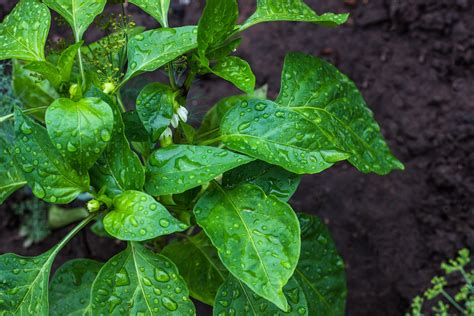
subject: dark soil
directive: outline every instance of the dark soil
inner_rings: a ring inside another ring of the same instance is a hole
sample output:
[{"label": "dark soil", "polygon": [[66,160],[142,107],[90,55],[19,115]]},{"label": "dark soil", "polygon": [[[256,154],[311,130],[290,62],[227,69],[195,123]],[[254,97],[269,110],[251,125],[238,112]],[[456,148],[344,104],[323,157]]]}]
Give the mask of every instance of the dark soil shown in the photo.
[{"label": "dark soil", "polygon": [[[402,315],[407,309],[410,299],[428,286],[430,278],[439,271],[439,263],[454,255],[462,247],[474,248],[474,3],[468,0],[360,0],[342,1],[306,0],[318,12],[351,12],[351,20],[344,26],[330,30],[310,24],[275,23],[257,26],[245,32],[243,44],[236,53],[249,61],[256,75],[259,86],[268,83],[271,97],[275,97],[279,89],[279,78],[284,56],[289,51],[301,51],[326,58],[337,66],[357,83],[381,126],[384,134],[394,152],[406,165],[405,172],[394,172],[388,176],[364,175],[343,163],[321,174],[306,177],[291,202],[295,209],[319,215],[326,220],[347,266],[349,294],[347,307],[348,315]],[[110,240],[97,238],[88,231],[73,240],[60,255],[56,264],[75,257],[87,257],[105,260],[123,246]],[[58,231],[44,243],[24,250],[16,230],[17,220],[9,214],[7,205],[0,208],[0,253],[8,251],[31,255],[40,253],[54,244],[68,229]],[[208,106],[221,97],[238,92],[228,84],[214,78],[202,78],[193,92],[195,98],[190,105]],[[192,0],[188,7],[175,7],[172,25],[196,23],[203,6],[203,1]],[[242,15],[248,16],[254,8],[254,0],[239,1]],[[150,28],[156,25],[132,7],[131,11]],[[194,117],[202,116],[202,110],[193,110]]]}]

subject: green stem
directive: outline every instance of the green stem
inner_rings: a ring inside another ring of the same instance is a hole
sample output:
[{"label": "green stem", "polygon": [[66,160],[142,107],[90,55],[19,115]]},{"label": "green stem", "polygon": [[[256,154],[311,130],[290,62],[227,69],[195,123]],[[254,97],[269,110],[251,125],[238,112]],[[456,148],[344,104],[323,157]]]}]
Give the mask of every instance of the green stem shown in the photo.
[{"label": "green stem", "polygon": [[441,293],[445,298],[445,299],[449,301],[449,303],[457,309],[463,314],[465,314],[465,312],[463,308],[449,295],[446,291],[442,290]]},{"label": "green stem", "polygon": [[[41,112],[39,111],[45,110],[49,107],[47,106],[41,106],[43,107],[38,107],[36,108],[23,110],[23,113],[27,114],[30,113]],[[14,117],[14,113],[13,113],[0,117],[0,123],[4,122],[5,121]]]},{"label": "green stem", "polygon": [[200,142],[199,141],[199,145],[207,145],[212,144],[218,142],[222,139],[222,136],[219,136],[219,137],[212,139],[207,140]]},{"label": "green stem", "polygon": [[[81,47],[79,47],[78,50],[78,57],[79,65],[82,81],[82,85],[81,87],[83,91],[86,85],[86,79],[85,75],[83,62],[81,50]],[[76,43],[80,41],[79,40],[76,36]]]},{"label": "green stem", "polygon": [[116,98],[118,103],[122,110],[122,112],[126,112],[126,110],[125,106],[123,102],[119,91],[117,91],[116,94]]},{"label": "green stem", "polygon": [[174,71],[174,67],[171,61],[168,65],[168,73],[170,84],[173,90],[176,90],[177,86],[176,84]]},{"label": "green stem", "polygon": [[98,213],[95,213],[90,215],[83,220],[68,233],[55,247],[53,252],[55,256],[75,235],[98,215]]},{"label": "green stem", "polygon": [[474,293],[474,288],[472,283],[470,279],[468,274],[466,272],[462,266],[460,269],[460,271],[471,293]]},{"label": "green stem", "polygon": [[207,136],[215,133],[219,131],[221,129],[218,127],[213,129],[212,129],[204,133],[197,135],[200,136],[195,139],[196,140],[198,140],[203,138]]}]

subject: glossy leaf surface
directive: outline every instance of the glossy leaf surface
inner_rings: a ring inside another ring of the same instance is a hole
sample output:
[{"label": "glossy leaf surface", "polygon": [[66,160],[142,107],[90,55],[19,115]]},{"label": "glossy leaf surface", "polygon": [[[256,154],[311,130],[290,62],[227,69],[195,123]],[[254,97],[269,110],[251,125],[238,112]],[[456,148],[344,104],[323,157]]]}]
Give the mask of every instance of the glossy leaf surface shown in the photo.
[{"label": "glossy leaf surface", "polygon": [[290,108],[282,107],[271,101],[255,99],[251,100],[243,100],[226,113],[221,123],[222,140],[230,148],[271,164],[279,165],[287,170],[297,174],[310,173],[316,173],[328,168],[338,161],[346,159],[350,156],[339,148],[340,127],[333,124],[331,119],[326,115],[310,120],[303,115]]},{"label": "glossy leaf surface", "polygon": [[53,102],[48,108],[46,114],[46,120],[47,130],[50,138],[62,156],[77,170],[81,173],[86,173],[101,155],[111,138],[114,121],[113,113],[111,107],[99,98],[85,98],[75,102],[69,99],[61,98]]},{"label": "glossy leaf surface", "polygon": [[222,182],[224,187],[231,188],[243,183],[252,183],[260,187],[268,195],[272,194],[285,202],[289,200],[296,190],[301,180],[301,176],[290,172],[278,166],[272,165],[259,160],[247,164],[236,168],[229,171],[224,174]]},{"label": "glossy leaf surface", "polygon": [[308,313],[308,303],[301,287],[294,277],[290,278],[283,290],[289,302],[289,311],[285,312],[278,308],[278,307],[257,295],[244,284],[230,274],[225,282],[221,287],[216,298],[215,306],[213,310],[213,316],[232,314],[246,316],[275,315],[313,315]]},{"label": "glossy leaf surface", "polygon": [[147,167],[145,188],[147,192],[153,195],[160,195],[181,193],[192,188],[206,183],[228,170],[249,162],[253,160],[252,158],[231,152],[227,150],[208,146],[178,145],[173,145],[168,147],[156,150],[150,157]]},{"label": "glossy leaf surface", "polygon": [[167,258],[161,255],[153,253],[139,243],[131,242],[126,249],[109,260],[100,271],[93,285],[91,297],[92,302],[91,309],[93,315],[158,315],[162,316],[183,315],[195,315],[194,305],[188,297],[189,293],[185,282],[179,274],[175,265]]},{"label": "glossy leaf surface", "polygon": [[45,3],[53,10],[60,14],[72,28],[77,42],[81,40],[84,33],[94,20],[103,10],[107,1],[105,0],[44,0]]},{"label": "glossy leaf surface", "polygon": [[79,174],[68,164],[64,160],[49,139],[46,129],[22,113],[19,108],[15,108],[15,133],[16,137],[15,154],[15,161],[20,167],[26,180],[34,193],[37,197],[48,202],[62,204],[68,203],[75,199],[80,193],[89,191],[89,178],[87,174]]},{"label": "glossy leaf surface", "polygon": [[212,66],[212,72],[216,75],[232,83],[238,88],[243,91],[247,93],[253,93],[255,86],[255,76],[252,71],[248,63],[238,57],[234,56],[230,56],[220,59],[216,64]]},{"label": "glossy leaf surface", "polygon": [[0,25],[0,60],[17,58],[23,60],[45,60],[44,49],[50,26],[51,16],[47,6],[40,2],[35,0],[20,0],[13,10],[4,20]]},{"label": "glossy leaf surface", "polygon": [[320,15],[316,14],[312,9],[301,0],[257,0],[257,11],[239,28],[242,30],[246,29],[256,24],[264,22],[283,21],[310,22],[327,26],[336,26],[345,23],[348,18],[349,14],[341,14],[327,13]]},{"label": "glossy leaf surface", "polygon": [[50,316],[73,315],[83,315],[89,311],[90,294],[93,283],[103,263],[87,259],[75,259],[67,262],[60,267],[55,273],[49,286]]},{"label": "glossy leaf surface", "polygon": [[168,12],[170,4],[170,0],[130,0],[129,2],[136,5],[149,14],[154,18],[160,23],[162,27],[168,27]]},{"label": "glossy leaf surface", "polygon": [[15,163],[13,159],[13,152],[10,152],[8,145],[4,139],[0,138],[0,174],[2,175],[0,178],[0,204],[2,204],[11,194],[25,185],[26,183],[21,172]]},{"label": "glossy leaf surface", "polygon": [[158,83],[151,83],[143,88],[138,97],[136,103],[137,112],[145,128],[150,135],[153,141],[157,141],[160,136],[163,132],[170,124],[172,116],[174,112],[173,108],[174,108],[176,93],[168,86]]},{"label": "glossy leaf surface", "polygon": [[281,309],[286,310],[288,305],[282,289],[292,275],[298,261],[300,249],[300,230],[297,217],[289,205],[279,200],[274,196],[268,196],[257,186],[250,184],[242,185],[230,190],[225,190],[216,183],[212,188],[207,190],[195,206],[194,211],[198,225],[202,227],[217,249],[222,262],[230,272],[241,280],[256,293],[277,305]]},{"label": "glossy leaf surface", "polygon": [[185,239],[168,244],[163,250],[162,254],[170,259],[177,265],[178,269],[186,282],[189,288],[192,297],[209,305],[213,305],[215,297],[220,286],[225,280],[228,273],[220,261],[215,248],[205,234],[202,232],[194,236],[186,236]]},{"label": "glossy leaf surface", "polygon": [[286,56],[282,77],[282,89],[276,102],[281,106],[290,107],[311,121],[321,119],[326,125],[333,124],[339,131],[334,140],[339,143],[338,147],[351,154],[349,162],[362,172],[374,172],[380,174],[386,174],[395,169],[403,169],[403,165],[392,155],[380,132],[380,127],[374,119],[372,113],[354,83],[341,73],[333,66],[319,58],[299,53],[293,53]]},{"label": "glossy leaf surface", "polygon": [[33,61],[25,66],[26,69],[37,73],[41,75],[51,83],[53,87],[57,89],[59,86],[61,82],[61,76],[58,69],[57,70],[56,66],[48,61]]},{"label": "glossy leaf surface", "polygon": [[62,52],[58,61],[57,66],[59,70],[60,68],[61,78],[63,82],[67,82],[71,79],[71,75],[73,68],[76,56],[79,50],[83,43],[83,41],[81,41],[72,45],[71,45],[64,50]]},{"label": "glossy leaf surface", "polygon": [[128,45],[128,58],[129,64],[127,72],[125,76],[125,81],[142,72],[153,71],[157,69],[176,58],[197,47],[197,29],[194,25],[175,28],[163,28],[147,31],[134,36],[130,41]]},{"label": "glossy leaf surface", "polygon": [[184,230],[187,226],[176,219],[168,212],[164,206],[159,203],[151,196],[145,193],[137,191],[127,191],[114,198],[113,205],[113,209],[104,217],[103,221],[105,229],[109,234],[119,239],[124,240],[142,241]]}]

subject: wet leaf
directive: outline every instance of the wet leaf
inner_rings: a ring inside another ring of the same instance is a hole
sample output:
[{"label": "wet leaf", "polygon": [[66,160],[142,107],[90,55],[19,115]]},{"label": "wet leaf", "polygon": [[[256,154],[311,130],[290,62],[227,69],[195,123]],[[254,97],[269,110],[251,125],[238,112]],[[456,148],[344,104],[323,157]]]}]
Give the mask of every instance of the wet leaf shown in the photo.
[{"label": "wet leaf", "polygon": [[255,85],[255,76],[252,71],[249,64],[245,61],[235,56],[230,56],[220,59],[216,64],[211,67],[213,73],[218,76],[232,83],[238,88],[243,91],[250,94],[254,91]]},{"label": "wet leaf", "polygon": [[45,43],[49,32],[51,16],[47,6],[36,0],[20,0],[13,10],[4,20],[0,25],[0,60],[17,58],[23,60],[45,60],[44,49]]},{"label": "wet leaf", "polygon": [[172,216],[163,205],[159,203],[151,196],[145,193],[137,191],[127,191],[114,198],[113,205],[113,209],[105,216],[103,221],[106,231],[111,235],[119,239],[124,240],[142,241],[184,230],[188,227]]},{"label": "wet leaf", "polygon": [[73,68],[76,56],[84,41],[81,41],[72,45],[71,45],[62,51],[57,64],[58,69],[60,69],[61,79],[64,83],[70,81]]},{"label": "wet leaf", "polygon": [[180,145],[174,145],[154,151],[150,157],[147,167],[145,188],[148,193],[154,195],[161,195],[181,193],[191,188],[205,184],[224,172],[253,160],[253,159],[230,151],[214,147],[206,146]]},{"label": "wet leaf", "polygon": [[283,290],[289,302],[289,311],[285,312],[281,310],[273,304],[257,295],[244,284],[230,274],[219,290],[215,302],[215,306],[213,310],[213,316],[224,315],[254,316],[267,315],[314,315],[308,313],[308,302],[300,285],[293,276],[285,286]]},{"label": "wet leaf", "polygon": [[345,23],[348,18],[349,14],[343,14],[325,13],[321,15],[316,14],[312,9],[301,0],[257,0],[257,11],[249,18],[245,22],[240,28],[240,30],[244,30],[256,24],[264,22],[283,21],[310,22],[327,26],[336,26]]},{"label": "wet leaf", "polygon": [[186,282],[189,288],[192,297],[200,301],[212,306],[218,289],[225,279],[228,273],[217,255],[217,251],[203,232],[193,236],[186,236],[185,239],[173,242],[169,244],[163,249],[162,254],[170,259],[177,265],[178,269]]},{"label": "wet leaf", "polygon": [[93,166],[104,150],[111,139],[114,120],[112,109],[107,103],[98,98],[83,98],[77,102],[64,98],[60,98],[53,102],[48,108],[46,114],[46,123],[49,136],[53,143],[60,153],[71,165],[74,168],[81,173],[85,173]]},{"label": "wet leaf", "polygon": [[30,71],[35,72],[43,76],[44,78],[50,82],[53,87],[57,89],[59,86],[61,82],[61,76],[59,71],[56,66],[48,61],[33,61],[25,66],[25,70],[26,69]]},{"label": "wet leaf", "polygon": [[168,27],[168,12],[170,4],[170,0],[129,0],[129,2],[136,5],[149,14],[154,18],[160,23],[162,27]]},{"label": "wet leaf", "polygon": [[123,119],[125,127],[125,134],[127,139],[132,142],[145,142],[149,143],[150,139],[149,135],[142,122],[136,110],[132,110],[123,113]]},{"label": "wet leaf", "polygon": [[73,30],[76,42],[81,40],[84,33],[94,20],[104,9],[107,0],[44,0],[45,4],[58,13],[66,20]]},{"label": "wet leaf", "polygon": [[229,189],[243,183],[252,183],[260,187],[268,195],[272,194],[281,200],[285,202],[289,200],[296,190],[301,180],[301,176],[287,171],[281,167],[269,164],[259,160],[247,164],[236,168],[224,173],[223,180],[222,179],[223,186]]},{"label": "wet leaf", "polygon": [[282,107],[271,101],[254,99],[241,101],[226,113],[221,123],[222,141],[230,148],[266,162],[280,166],[291,172],[299,174],[320,172],[332,166],[336,162],[346,159],[350,156],[339,148],[340,126],[335,124],[324,111],[319,119],[309,120],[303,115],[291,108]]},{"label": "wet leaf", "polygon": [[73,169],[61,156],[49,138],[46,129],[22,113],[21,109],[15,107],[15,133],[16,137],[15,152],[15,161],[19,165],[28,184],[32,189],[33,193],[39,198],[52,203],[65,204],[70,202],[76,198],[80,193],[89,191],[89,178],[87,174],[80,174]]},{"label": "wet leaf", "polygon": [[153,141],[157,141],[160,136],[170,124],[174,109],[176,93],[168,86],[158,83],[151,83],[144,87],[141,91],[137,99],[136,104],[137,112],[145,128],[150,135]]},{"label": "wet leaf", "polygon": [[256,293],[277,305],[281,309],[286,310],[288,305],[282,289],[292,275],[298,261],[300,249],[300,230],[297,218],[290,206],[271,195],[267,196],[259,187],[251,184],[245,184],[227,191],[215,183],[199,200],[194,209],[194,213],[198,224],[203,229],[217,249],[222,262],[231,273],[242,281]]},{"label": "wet leaf", "polygon": [[71,315],[82,315],[91,307],[89,306],[92,285],[99,271],[103,264],[99,262],[87,259],[75,259],[67,262],[60,267],[55,273],[49,286],[50,316]]},{"label": "wet leaf", "polygon": [[130,41],[128,45],[128,68],[124,80],[128,80],[142,72],[153,71],[159,68],[178,57],[197,47],[197,29],[194,25],[175,28],[163,28],[147,31],[134,36]]},{"label": "wet leaf", "polygon": [[126,249],[109,260],[100,271],[93,285],[91,297],[93,315],[169,315],[195,315],[195,308],[188,296],[189,294],[186,284],[179,274],[175,265],[167,258],[161,255],[153,253],[139,243],[131,242]]},{"label": "wet leaf", "polygon": [[2,175],[0,178],[0,204],[2,204],[11,194],[25,185],[26,183],[21,172],[18,167],[15,163],[13,159],[13,152],[11,152],[8,145],[4,139],[0,138],[0,174]]},{"label": "wet leaf", "polygon": [[345,315],[345,304],[347,292],[343,259],[339,255],[335,245],[325,224],[317,217],[299,213],[298,216],[301,228],[301,255],[294,276],[301,286],[308,302],[309,311],[309,315],[322,316],[341,316]]},{"label": "wet leaf", "polygon": [[242,39],[238,38],[233,40],[229,42],[215,48],[208,50],[206,55],[209,60],[218,60],[227,56],[234,52],[241,43]]}]

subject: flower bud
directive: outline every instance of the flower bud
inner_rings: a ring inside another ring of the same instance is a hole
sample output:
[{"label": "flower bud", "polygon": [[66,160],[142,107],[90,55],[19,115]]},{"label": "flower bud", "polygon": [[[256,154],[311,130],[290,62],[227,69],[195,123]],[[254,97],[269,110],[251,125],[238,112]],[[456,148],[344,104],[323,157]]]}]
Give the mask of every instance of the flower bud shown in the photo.
[{"label": "flower bud", "polygon": [[93,200],[88,201],[87,206],[87,210],[88,208],[89,212],[96,212],[100,210],[101,206],[101,202],[97,200],[93,199]]}]

